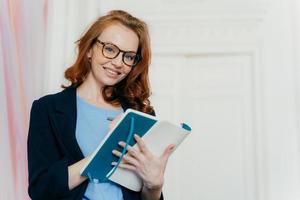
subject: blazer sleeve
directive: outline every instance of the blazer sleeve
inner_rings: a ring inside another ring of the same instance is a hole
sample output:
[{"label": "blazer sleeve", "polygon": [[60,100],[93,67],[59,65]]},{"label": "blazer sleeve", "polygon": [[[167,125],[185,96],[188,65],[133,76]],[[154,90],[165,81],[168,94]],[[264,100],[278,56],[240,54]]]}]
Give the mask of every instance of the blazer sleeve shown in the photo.
[{"label": "blazer sleeve", "polygon": [[29,196],[34,200],[45,199],[57,199],[62,197],[69,192],[68,181],[68,160],[65,156],[64,158],[58,147],[58,145],[51,127],[45,102],[42,103],[40,100],[35,100],[32,105],[30,116],[29,130],[27,144],[29,179],[29,185],[28,190]]}]

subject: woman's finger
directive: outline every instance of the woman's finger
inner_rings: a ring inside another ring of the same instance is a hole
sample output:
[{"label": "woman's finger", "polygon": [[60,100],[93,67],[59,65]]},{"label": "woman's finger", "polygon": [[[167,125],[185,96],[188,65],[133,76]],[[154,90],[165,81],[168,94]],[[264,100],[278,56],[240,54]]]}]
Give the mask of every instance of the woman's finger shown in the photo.
[{"label": "woman's finger", "polygon": [[[142,160],[142,156],[139,150],[135,148],[131,147],[133,146],[127,145],[126,149],[130,155],[134,157],[139,160]],[[121,147],[125,148],[126,144],[125,142],[121,141],[118,143]]]},{"label": "woman's finger", "polygon": [[148,154],[149,154],[149,150],[144,142],[140,136],[136,134],[134,134],[134,137],[137,142],[137,144],[141,152]]},{"label": "woman's finger", "polygon": [[[139,162],[133,157],[127,154],[124,155],[122,160],[124,164],[130,164],[136,166],[136,167],[139,166]],[[118,157],[121,157],[122,153],[116,150],[112,150],[114,151],[112,153]]]},{"label": "woman's finger", "polygon": [[[130,171],[136,171],[136,167],[132,165],[123,163],[121,163],[117,166],[124,169],[132,170]],[[110,163],[114,166],[118,163],[116,162],[115,162]]]},{"label": "woman's finger", "polygon": [[162,160],[166,163],[169,158],[175,147],[175,145],[173,144],[171,144],[167,146],[161,156],[160,156]]}]

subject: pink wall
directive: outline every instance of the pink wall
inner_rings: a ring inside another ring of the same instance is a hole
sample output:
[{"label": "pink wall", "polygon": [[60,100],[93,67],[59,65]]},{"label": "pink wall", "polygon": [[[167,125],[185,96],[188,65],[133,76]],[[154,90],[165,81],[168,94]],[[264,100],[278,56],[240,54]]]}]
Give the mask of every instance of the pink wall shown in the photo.
[{"label": "pink wall", "polygon": [[1,155],[0,168],[1,166],[0,175],[1,179],[0,184],[0,199],[29,199],[27,192],[28,181],[26,144],[28,127],[29,113],[32,101],[40,95],[42,91],[43,68],[41,67],[44,60],[45,44],[47,21],[47,1],[39,1],[27,0],[25,5],[25,0],[1,0],[0,5],[0,100],[0,113],[1,117],[0,124],[0,149]]}]

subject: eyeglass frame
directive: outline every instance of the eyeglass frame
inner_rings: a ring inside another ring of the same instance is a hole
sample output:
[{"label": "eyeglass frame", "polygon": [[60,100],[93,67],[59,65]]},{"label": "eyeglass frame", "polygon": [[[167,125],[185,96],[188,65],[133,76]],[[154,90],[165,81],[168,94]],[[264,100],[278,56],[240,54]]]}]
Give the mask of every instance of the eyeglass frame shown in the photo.
[{"label": "eyeglass frame", "polygon": [[[97,37],[96,42],[102,45],[102,51],[101,49],[102,54],[105,58],[112,59],[117,58],[121,51],[123,53],[122,56],[122,61],[126,66],[133,67],[137,65],[142,59],[141,55],[140,54],[133,51],[126,51],[122,50],[116,45],[112,43],[106,42],[104,42],[100,41]],[[105,56],[103,50],[104,52],[104,49],[105,45],[109,45],[107,44],[115,46],[118,50],[118,53],[114,56],[116,57],[109,57]],[[124,57],[126,53],[135,53],[136,55],[135,60],[133,65],[129,65],[124,61]]]}]

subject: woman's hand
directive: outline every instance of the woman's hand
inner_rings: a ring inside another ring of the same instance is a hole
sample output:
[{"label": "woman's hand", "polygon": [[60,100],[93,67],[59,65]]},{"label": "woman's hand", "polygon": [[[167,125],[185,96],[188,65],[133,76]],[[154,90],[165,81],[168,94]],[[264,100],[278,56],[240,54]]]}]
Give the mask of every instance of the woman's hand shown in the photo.
[{"label": "woman's hand", "polygon": [[[122,113],[120,114],[116,117],[113,119],[112,120],[109,124],[109,131],[111,131],[119,121],[124,114]],[[110,120],[112,119],[107,119]]]},{"label": "woman's hand", "polygon": [[[137,147],[139,148],[134,148],[128,145],[127,148],[127,154],[123,158],[122,162],[120,163],[119,167],[133,171],[139,175],[142,179],[145,189],[149,191],[154,191],[161,190],[164,182],[164,174],[168,159],[172,152],[174,148],[173,144],[169,145],[160,156],[156,156],[152,154],[145,144],[143,140],[135,133],[134,137],[137,142]],[[113,154],[119,157],[122,156],[120,152],[114,149]],[[120,141],[119,144],[120,146],[125,147],[125,142]],[[112,164],[114,165],[117,163],[113,162]]]}]

